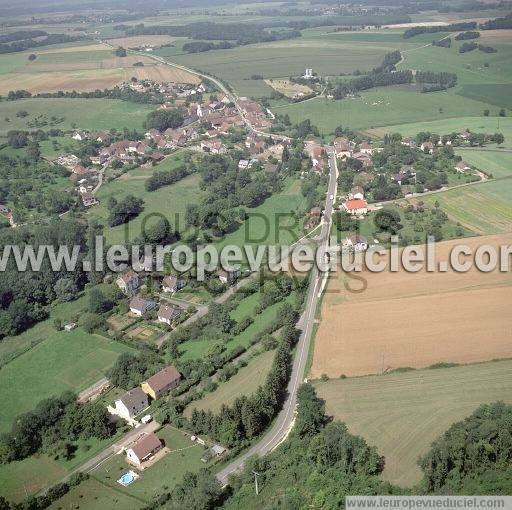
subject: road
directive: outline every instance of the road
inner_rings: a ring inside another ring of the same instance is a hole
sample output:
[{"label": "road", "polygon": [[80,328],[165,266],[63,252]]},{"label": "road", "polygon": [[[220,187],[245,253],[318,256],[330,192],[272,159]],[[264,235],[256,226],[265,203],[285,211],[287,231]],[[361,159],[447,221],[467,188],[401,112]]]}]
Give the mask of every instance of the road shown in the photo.
[{"label": "road", "polygon": [[[311,281],[306,301],[305,311],[302,318],[304,326],[297,345],[291,374],[287,389],[287,396],[282,409],[278,415],[271,428],[260,440],[247,451],[229,464],[216,475],[217,480],[223,485],[227,484],[229,476],[242,469],[246,460],[255,455],[261,456],[271,451],[285,439],[293,425],[297,400],[297,391],[305,376],[305,372],[311,341],[317,306],[321,295],[321,287],[322,279],[328,275],[320,272],[314,264],[311,274]],[[319,245],[328,245],[334,205],[337,189],[337,167],[334,155],[334,151],[329,149],[330,164],[330,176],[321,231],[318,241]]]}]

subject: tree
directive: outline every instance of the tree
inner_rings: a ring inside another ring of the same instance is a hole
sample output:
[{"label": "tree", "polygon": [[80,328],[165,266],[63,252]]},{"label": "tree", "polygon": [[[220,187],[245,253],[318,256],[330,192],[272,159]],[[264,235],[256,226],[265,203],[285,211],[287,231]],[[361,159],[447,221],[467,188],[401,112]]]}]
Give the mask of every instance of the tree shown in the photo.
[{"label": "tree", "polygon": [[115,55],[118,57],[125,57],[127,56],[127,52],[126,51],[123,47],[119,46],[115,51]]},{"label": "tree", "polygon": [[374,224],[379,230],[388,232],[392,234],[397,234],[395,233],[403,227],[400,223],[400,216],[399,212],[393,209],[383,208],[376,213],[374,217]]},{"label": "tree", "polygon": [[168,109],[156,110],[149,113],[144,123],[145,129],[156,129],[162,132],[169,128],[174,129],[180,127],[183,123],[184,118],[182,108],[175,108],[173,109]]},{"label": "tree", "polygon": [[92,333],[96,329],[100,327],[103,323],[103,319],[99,315],[92,313],[85,313],[79,318],[79,323],[87,333]]},{"label": "tree", "polygon": [[62,277],[55,283],[54,289],[57,299],[61,301],[71,301],[76,298],[78,290],[76,285],[73,279],[69,277]]},{"label": "tree", "polygon": [[503,108],[501,108],[499,112],[499,116],[501,117],[505,117],[506,115],[506,110]]},{"label": "tree", "polygon": [[91,313],[96,314],[100,314],[109,310],[112,308],[113,304],[104,294],[101,290],[95,287],[89,293],[89,301],[88,308]]},{"label": "tree", "polygon": [[483,113],[484,116],[488,117],[490,115],[490,111],[489,109],[485,109]]},{"label": "tree", "polygon": [[320,431],[326,423],[325,410],[325,405],[323,401],[317,397],[314,388],[309,384],[302,384],[299,388],[297,395],[298,407],[298,411],[295,424],[294,429],[300,437],[307,435],[314,435]]},{"label": "tree", "polygon": [[37,55],[32,53],[30,55],[29,53],[28,60],[30,61],[34,61],[37,57]]}]

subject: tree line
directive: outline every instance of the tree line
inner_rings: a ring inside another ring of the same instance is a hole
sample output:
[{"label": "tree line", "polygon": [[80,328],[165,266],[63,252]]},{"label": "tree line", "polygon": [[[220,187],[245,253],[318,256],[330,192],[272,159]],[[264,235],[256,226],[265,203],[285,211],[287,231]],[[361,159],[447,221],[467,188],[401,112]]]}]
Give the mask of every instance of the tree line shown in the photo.
[{"label": "tree line", "polygon": [[405,39],[417,36],[425,33],[448,32],[462,31],[467,30],[471,30],[477,28],[477,22],[459,22],[451,24],[442,26],[421,26],[413,27],[404,31],[403,36]]},{"label": "tree line", "polygon": [[74,37],[64,34],[48,34],[45,39],[38,41],[31,39],[18,40],[8,43],[0,43],[0,54],[19,52],[32,48],[65,43],[76,41],[82,39],[79,37]]}]

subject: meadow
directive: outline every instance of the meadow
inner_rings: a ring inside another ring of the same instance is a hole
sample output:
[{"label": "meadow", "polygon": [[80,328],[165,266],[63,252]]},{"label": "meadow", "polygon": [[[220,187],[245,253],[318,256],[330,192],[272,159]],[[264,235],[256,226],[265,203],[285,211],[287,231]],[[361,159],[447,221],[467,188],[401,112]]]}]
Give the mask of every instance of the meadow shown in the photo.
[{"label": "meadow", "polygon": [[[333,377],[379,374],[406,367],[423,368],[436,363],[471,363],[500,358],[512,357],[507,306],[512,296],[512,274],[500,272],[498,267],[490,272],[481,272],[474,265],[468,272],[455,272],[448,263],[446,271],[429,272],[425,265],[417,272],[407,272],[400,265],[398,273],[388,269],[377,273],[364,269],[356,275],[339,271],[330,278],[321,309],[321,322],[315,338],[314,353],[310,376],[318,379],[324,374]],[[490,245],[499,251],[499,246],[512,242],[512,233],[500,235],[465,238],[462,243],[474,251],[481,245]],[[436,242],[436,261],[449,261],[451,251],[461,240]],[[441,209],[446,210],[442,202]]]},{"label": "meadow", "polygon": [[190,403],[184,411],[184,415],[188,418],[191,416],[193,409],[204,410],[209,410],[216,414],[221,409],[222,405],[231,405],[238,398],[244,395],[250,395],[263,383],[271,367],[275,351],[267,351],[250,360],[246,366],[242,368],[230,379],[226,382],[222,382],[216,390],[207,394],[199,400]]},{"label": "meadow", "polygon": [[380,454],[385,456],[384,479],[400,486],[409,487],[420,481],[422,473],[417,464],[418,457],[427,453],[431,443],[454,423],[467,417],[481,404],[502,400],[512,404],[512,361],[508,360],[447,368],[429,369],[375,376],[330,380],[326,382],[315,381],[314,385],[320,398],[326,400],[326,413],[346,423],[350,432],[362,436],[371,446],[376,446]]},{"label": "meadow", "polygon": [[[53,127],[64,130],[69,130],[77,128],[88,130],[102,130],[109,131],[113,128],[121,130],[125,127],[129,129],[141,129],[147,114],[155,108],[151,105],[139,104],[119,100],[103,99],[57,98],[30,98],[16,101],[3,102],[1,108],[2,114],[0,118],[0,135],[4,135],[11,130],[32,130],[27,124],[37,119],[41,122],[46,122],[45,129]],[[23,110],[29,114],[25,117],[17,117],[16,113]],[[64,121],[52,121],[53,116]]]},{"label": "meadow", "polygon": [[438,201],[441,207],[453,221],[459,222],[467,228],[480,234],[491,234],[512,231],[512,208],[509,203],[512,190],[512,179],[507,178],[448,191],[423,197],[425,201],[432,204]]},{"label": "meadow", "polygon": [[[126,224],[105,229],[106,242],[113,244],[119,244],[128,242],[141,234],[144,223],[146,229],[157,222],[162,216],[166,218],[174,228],[182,232],[185,228],[184,215],[187,204],[196,201],[199,191],[198,187],[200,179],[198,175],[191,175],[172,185],[163,187],[151,192],[145,190],[145,181],[150,177],[153,170],[140,167],[124,174],[120,177],[105,184],[101,187],[97,195],[100,204],[91,209],[90,215],[105,224],[108,214],[107,202],[109,197],[115,197],[118,201],[127,195],[131,194],[144,200],[144,211],[138,216]],[[156,168],[161,169],[168,169],[178,166],[183,161],[178,157],[171,156]]]},{"label": "meadow", "polygon": [[0,372],[0,386],[10,389],[0,395],[0,404],[4,410],[0,418],[0,431],[8,430],[15,416],[33,409],[40,400],[69,390],[78,392],[99,380],[113,364],[120,353],[130,350],[127,346],[93,334],[89,334],[80,329],[69,332],[61,331],[52,333],[43,341],[5,365]]},{"label": "meadow", "polygon": [[490,174],[495,178],[508,177],[512,176],[512,152],[501,152],[497,150],[460,149],[456,149],[456,154],[461,156],[471,167],[477,168],[485,173]]}]

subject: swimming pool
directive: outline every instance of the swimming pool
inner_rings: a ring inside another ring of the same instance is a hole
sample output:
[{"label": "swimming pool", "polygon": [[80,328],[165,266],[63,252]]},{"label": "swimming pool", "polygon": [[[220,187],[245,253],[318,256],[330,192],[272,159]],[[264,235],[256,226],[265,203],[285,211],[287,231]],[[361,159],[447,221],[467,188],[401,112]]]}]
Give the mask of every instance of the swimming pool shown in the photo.
[{"label": "swimming pool", "polygon": [[130,471],[122,475],[120,479],[117,480],[118,483],[125,487],[129,485],[135,481],[139,476],[138,474],[133,471],[130,470]]}]

